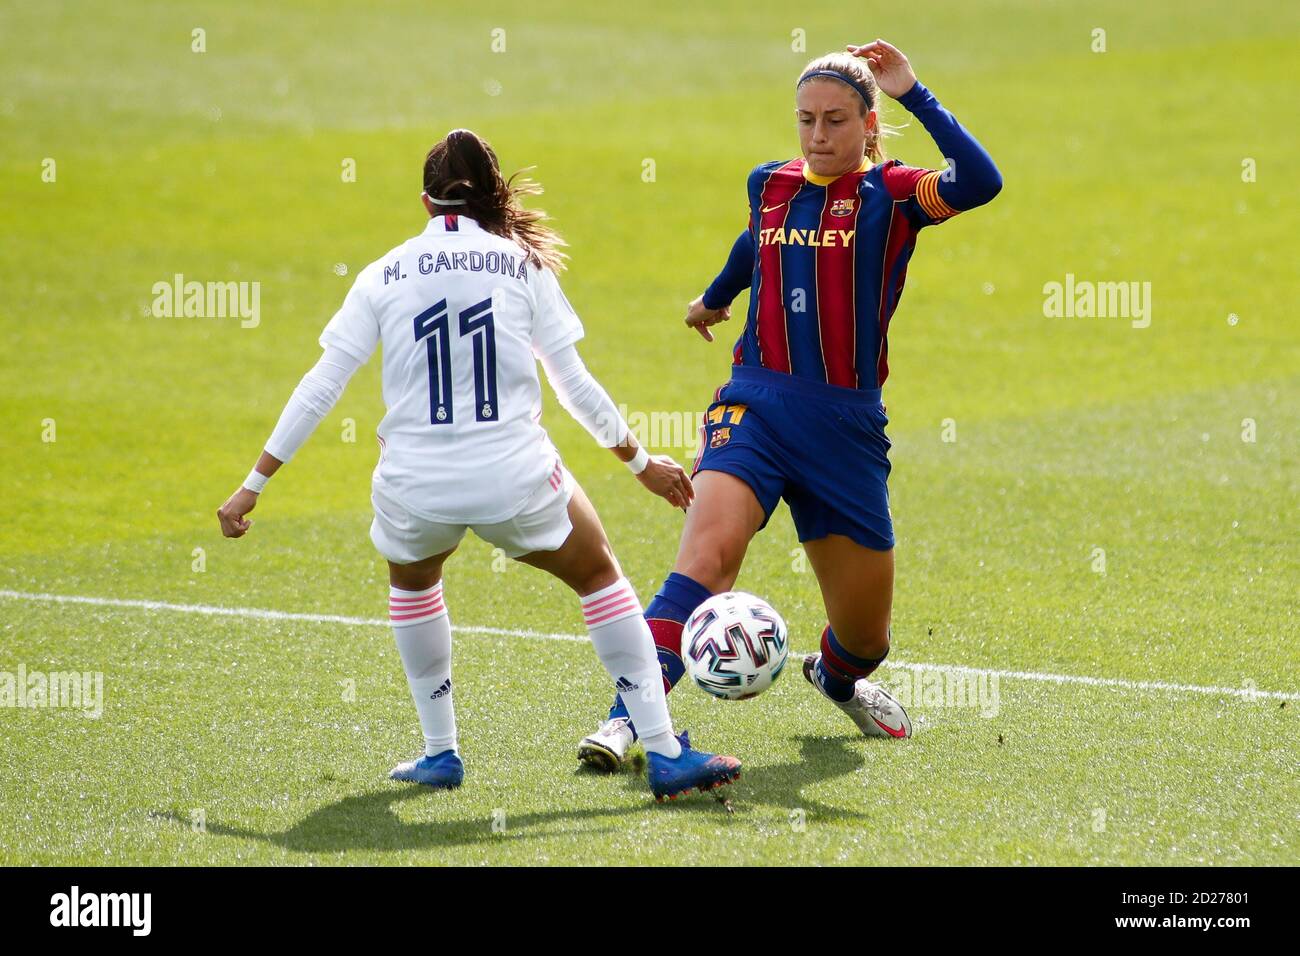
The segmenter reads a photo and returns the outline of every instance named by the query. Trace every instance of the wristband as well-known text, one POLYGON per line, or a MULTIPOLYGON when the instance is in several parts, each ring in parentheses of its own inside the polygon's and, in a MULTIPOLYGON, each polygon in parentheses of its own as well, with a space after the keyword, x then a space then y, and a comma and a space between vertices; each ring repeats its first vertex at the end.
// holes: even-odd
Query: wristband
POLYGON ((242 484, 242 487, 255 493, 260 494, 269 480, 269 476, 263 475, 254 468, 249 474, 242 484))
POLYGON ((644 447, 638 447, 633 459, 624 462, 632 473, 639 476, 645 470, 649 463, 650 457, 644 447))

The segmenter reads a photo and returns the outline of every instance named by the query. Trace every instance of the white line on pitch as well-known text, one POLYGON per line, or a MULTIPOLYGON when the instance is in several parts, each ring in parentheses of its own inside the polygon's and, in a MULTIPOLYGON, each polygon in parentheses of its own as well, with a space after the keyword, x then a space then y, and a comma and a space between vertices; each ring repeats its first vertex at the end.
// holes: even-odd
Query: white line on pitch
MULTIPOLYGON (((1155 691, 1229 696, 1249 700, 1261 699, 1291 701, 1300 700, 1300 693, 1099 677, 979 668, 960 665, 888 661, 882 666, 916 671, 943 671, 1018 680, 1142 691, 1155 691)), ((389 627, 389 622, 385 619, 197 604, 180 604, 157 601, 24 592, 0 589, 0 598, 19 600, 129 608, 193 614, 316 623, 329 623, 360 626, 389 627)), ((587 642, 587 635, 479 626, 454 625, 455 632, 578 642, 587 642)))
MULTIPOLYGON (((384 619, 251 608, 229 607, 200 604, 183 604, 137 599, 123 599, 0 590, 0 598, 113 607, 133 608, 204 615, 351 625, 390 627, 389 621, 384 619)), ((477 626, 455 625, 452 630, 467 633, 585 642, 590 639, 584 635, 477 626)))

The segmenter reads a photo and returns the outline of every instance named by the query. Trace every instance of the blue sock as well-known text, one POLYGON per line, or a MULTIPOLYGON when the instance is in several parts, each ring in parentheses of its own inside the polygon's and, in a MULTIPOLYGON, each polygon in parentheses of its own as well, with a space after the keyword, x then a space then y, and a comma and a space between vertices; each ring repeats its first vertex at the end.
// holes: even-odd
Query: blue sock
MULTIPOLYGON (((686 575, 672 571, 646 609, 645 615, 653 636, 665 683, 665 692, 670 691, 685 673, 685 666, 680 657, 681 635, 686 621, 695 609, 713 594, 708 588, 686 575)), ((630 716, 617 693, 609 714, 610 719, 630 716)))
POLYGON ((872 673, 888 655, 888 649, 878 659, 860 658, 844 649, 828 625, 823 632, 821 643, 821 655, 814 673, 816 682, 825 695, 838 702, 846 702, 852 699, 856 682, 872 673))

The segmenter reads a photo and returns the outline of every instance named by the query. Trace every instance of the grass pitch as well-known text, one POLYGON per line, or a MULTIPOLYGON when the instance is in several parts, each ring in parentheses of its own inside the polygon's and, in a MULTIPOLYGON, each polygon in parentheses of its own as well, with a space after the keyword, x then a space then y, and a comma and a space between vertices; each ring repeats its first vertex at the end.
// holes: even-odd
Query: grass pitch
MULTIPOLYGON (((134 2, 0 5, 0 433, 9 516, 0 549, 0 672, 102 672, 103 715, 0 706, 0 863, 793 863, 1286 864, 1300 859, 1300 636, 1296 505, 1300 395, 1296 217, 1290 66, 1300 55, 1300 11, 1216 3, 932 4, 860 20, 852 13, 733 3, 661 5, 639 16, 595 4, 463 6, 134 2), (890 39, 1000 163, 1007 185, 994 204, 922 234, 891 335, 892 504, 899 538, 893 662, 997 671, 996 709, 924 699, 944 671, 891 666, 889 681, 922 680, 913 741, 865 741, 791 669, 762 699, 728 705, 683 687, 671 700, 677 725, 747 763, 728 809, 706 796, 657 808, 640 778, 577 771, 574 746, 609 704, 608 681, 583 640, 577 601, 553 582, 468 540, 446 570, 467 786, 439 794, 386 782, 385 771, 418 750, 419 732, 384 616, 385 573, 366 536, 373 426, 381 415, 378 361, 363 369, 312 441, 267 490, 247 539, 222 540, 213 513, 247 471, 358 268, 421 228, 419 169, 430 142, 458 124, 485 134, 509 170, 531 164, 573 255, 565 287, 589 330, 581 350, 599 380, 634 413, 700 412, 726 375, 734 322, 711 348, 679 325, 684 303, 711 279, 745 220, 744 174, 758 162, 796 154, 790 87, 811 55, 879 36, 890 39), (1151 282, 1152 320, 1046 318, 1043 286, 1078 280, 1151 282), (261 283, 260 319, 151 317, 152 286, 186 279, 261 283), (50 601, 36 593, 354 617, 353 623, 50 601)), ((672 563, 682 519, 636 484, 547 397, 546 425, 597 506, 629 578, 647 601, 672 563)), ((797 650, 811 649, 824 617, 784 509, 755 543, 738 586, 764 595, 787 616, 797 650)), ((942 162, 915 121, 888 149, 914 165, 942 162)))

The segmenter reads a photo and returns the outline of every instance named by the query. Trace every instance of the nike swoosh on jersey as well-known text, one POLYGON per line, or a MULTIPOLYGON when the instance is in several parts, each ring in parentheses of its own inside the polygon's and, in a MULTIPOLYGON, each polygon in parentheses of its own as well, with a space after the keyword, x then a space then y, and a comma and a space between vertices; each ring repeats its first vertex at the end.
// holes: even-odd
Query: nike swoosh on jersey
POLYGON ((762 207, 761 212, 765 213, 773 211, 781 208, 787 204, 786 203, 782 203, 769 207, 762 207))

